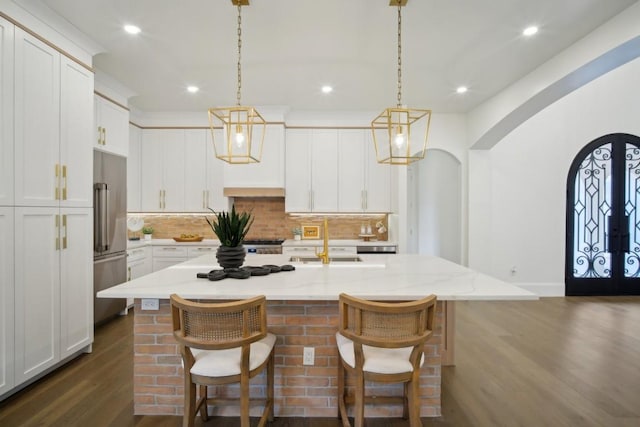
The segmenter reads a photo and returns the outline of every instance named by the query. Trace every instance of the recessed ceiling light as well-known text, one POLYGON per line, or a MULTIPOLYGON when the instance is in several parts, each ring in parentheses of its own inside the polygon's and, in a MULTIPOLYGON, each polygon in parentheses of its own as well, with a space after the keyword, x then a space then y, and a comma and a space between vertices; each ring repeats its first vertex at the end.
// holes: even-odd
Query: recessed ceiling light
POLYGON ((333 87, 329 86, 330 85, 326 85, 321 88, 322 92, 326 94, 331 93, 333 91, 333 87))
POLYGON ((141 31, 142 30, 138 27, 134 25, 125 25, 124 28, 125 31, 130 34, 139 34, 141 31))
POLYGON ((456 91, 459 95, 460 94, 466 93, 468 90, 469 89, 465 86, 461 86, 456 89, 456 91))
POLYGON ((196 86, 188 86, 187 89, 188 92, 193 93, 197 93, 199 90, 200 89, 196 86))
POLYGON ((522 34, 527 37, 532 36, 538 32, 538 27, 536 26, 529 26, 523 30, 522 34))

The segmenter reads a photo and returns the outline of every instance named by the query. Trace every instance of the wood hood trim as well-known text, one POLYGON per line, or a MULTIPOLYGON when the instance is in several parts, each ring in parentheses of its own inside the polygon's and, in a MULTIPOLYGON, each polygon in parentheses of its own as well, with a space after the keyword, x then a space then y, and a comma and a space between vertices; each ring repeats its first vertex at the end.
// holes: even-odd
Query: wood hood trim
POLYGON ((285 197, 285 192, 284 188, 276 188, 268 187, 262 188, 254 187, 250 188, 230 187, 225 187, 222 194, 226 197, 285 197))

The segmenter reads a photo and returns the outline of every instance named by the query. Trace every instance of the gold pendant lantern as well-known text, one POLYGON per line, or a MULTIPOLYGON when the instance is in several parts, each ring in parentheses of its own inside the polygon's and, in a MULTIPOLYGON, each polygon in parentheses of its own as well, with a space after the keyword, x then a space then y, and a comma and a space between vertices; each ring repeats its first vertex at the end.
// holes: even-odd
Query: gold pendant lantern
POLYGON ((234 164, 260 163, 262 155, 262 150, 266 126, 266 122, 255 107, 241 105, 241 48, 242 44, 241 31, 241 7, 250 5, 248 0, 231 0, 233 4, 237 6, 238 13, 237 18, 238 27, 237 31, 238 39, 237 84, 237 105, 233 107, 215 107, 208 110, 209 119, 215 155, 219 159, 234 164), (222 127, 224 131, 223 138, 216 137, 215 129, 222 127))
POLYGON ((401 32, 401 7, 406 5, 407 0, 390 0, 390 6, 397 6, 398 20, 398 30, 397 85, 398 89, 397 98, 397 106, 386 109, 371 122, 371 126, 376 153, 378 163, 397 165, 406 165, 425 158, 427 141, 432 110, 407 108, 402 103, 401 32))

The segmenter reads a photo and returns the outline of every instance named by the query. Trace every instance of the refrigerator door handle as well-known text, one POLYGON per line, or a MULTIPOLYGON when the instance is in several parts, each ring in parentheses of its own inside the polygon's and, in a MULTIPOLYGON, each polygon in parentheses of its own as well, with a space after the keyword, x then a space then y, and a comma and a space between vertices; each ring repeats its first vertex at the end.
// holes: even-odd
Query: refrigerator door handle
POLYGON ((94 230, 94 239, 96 252, 104 252, 109 250, 109 247, 107 239, 109 235, 107 216, 108 208, 108 199, 109 191, 106 183, 96 183, 94 186, 94 221, 95 225, 94 230))

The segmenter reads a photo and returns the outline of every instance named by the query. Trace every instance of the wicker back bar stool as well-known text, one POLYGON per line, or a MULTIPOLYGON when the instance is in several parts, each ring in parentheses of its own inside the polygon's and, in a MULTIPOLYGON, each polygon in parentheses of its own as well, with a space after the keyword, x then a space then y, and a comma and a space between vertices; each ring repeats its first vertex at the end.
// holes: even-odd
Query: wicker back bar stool
POLYGON ((266 311, 266 298, 261 296, 239 301, 219 303, 202 303, 190 301, 173 294, 170 298, 172 311, 173 333, 180 346, 184 367, 184 406, 183 427, 192 427, 198 410, 204 422, 208 419, 207 405, 228 403, 229 399, 224 399, 208 396, 207 386, 234 383, 240 383, 240 418, 242 427, 249 427, 250 421, 249 380, 266 369, 267 389, 263 412, 258 425, 262 426, 273 420, 274 374, 274 348, 276 336, 267 332, 266 311), (196 403, 196 385, 199 385, 199 397, 196 403))
POLYGON ((375 401, 365 395, 365 381, 391 383, 404 382, 403 397, 375 398, 376 402, 399 403, 403 404, 403 416, 409 419, 411 427, 421 426, 419 386, 420 368, 424 362, 424 345, 433 333, 436 302, 436 296, 432 295, 419 300, 407 302, 377 302, 360 299, 342 293, 339 297, 339 328, 336 337, 340 358, 338 365, 338 397, 339 415, 345 427, 350 426, 346 405, 354 403, 354 427, 362 427, 364 423, 364 404, 375 401), (347 396, 345 386, 345 374, 355 376, 355 396, 347 396))

